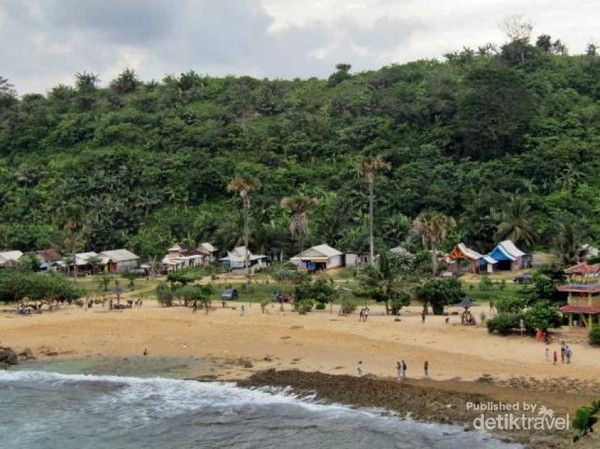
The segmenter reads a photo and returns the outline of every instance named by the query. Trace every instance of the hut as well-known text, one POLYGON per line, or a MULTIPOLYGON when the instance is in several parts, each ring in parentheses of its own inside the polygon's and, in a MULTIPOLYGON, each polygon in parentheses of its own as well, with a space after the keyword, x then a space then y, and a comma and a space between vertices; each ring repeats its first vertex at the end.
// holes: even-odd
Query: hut
POLYGON ((268 262, 268 257, 265 255, 257 255, 247 251, 245 246, 234 247, 233 251, 228 251, 228 255, 218 260, 223 264, 223 265, 233 271, 245 269, 247 267, 246 260, 253 271, 259 268, 266 267, 268 262))
POLYGON ((0 252, 0 267, 10 267, 15 266, 17 262, 23 255, 22 251, 17 250, 8 251, 0 252))
POLYGON ((531 268, 532 264, 532 260, 531 255, 527 254, 519 249, 511 240, 506 240, 499 243, 488 255, 497 261, 494 268, 498 270, 511 271, 528 268, 531 268))
POLYGON ((482 272, 492 273, 494 264, 497 264, 497 260, 489 255, 483 255, 468 247, 463 243, 458 243, 446 257, 447 261, 453 265, 454 271, 456 273, 460 273, 467 270, 476 274, 482 272))
POLYGON ((600 264, 588 265, 585 261, 569 268, 564 271, 568 276, 568 283, 556 287, 558 291, 568 293, 567 305, 560 307, 561 312, 568 317, 570 326, 576 325, 591 328, 594 323, 600 323, 600 264))
POLYGON ((126 249, 119 249, 115 250, 109 250, 101 252, 98 256, 107 266, 110 273, 120 273, 136 269, 139 261, 139 257, 126 249))
POLYGON ((299 268, 304 269, 310 272, 314 272, 320 270, 325 270, 344 266, 344 257, 343 253, 333 248, 326 244, 321 244, 307 249, 290 259, 291 262, 299 268))
POLYGON ((48 248, 50 249, 39 250, 34 253, 40 262, 40 270, 44 271, 53 270, 60 266, 63 259, 63 257, 56 249, 48 248))

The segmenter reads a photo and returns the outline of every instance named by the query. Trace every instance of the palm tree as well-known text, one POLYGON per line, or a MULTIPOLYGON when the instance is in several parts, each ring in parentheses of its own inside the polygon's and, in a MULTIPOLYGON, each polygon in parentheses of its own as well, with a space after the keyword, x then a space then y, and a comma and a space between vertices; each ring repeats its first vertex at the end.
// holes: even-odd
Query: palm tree
POLYGON ((81 206, 72 204, 67 206, 63 211, 63 218, 64 226, 68 233, 68 236, 66 240, 66 245, 70 252, 73 263, 74 282, 77 282, 78 270, 76 256, 78 239, 84 231, 85 225, 84 211, 81 206))
POLYGON ((413 226, 420 232, 424 246, 429 248, 432 253, 432 273, 434 277, 437 273, 437 252, 443 241, 447 236, 450 230, 456 227, 456 223, 454 219, 436 211, 424 211, 413 221, 413 226))
POLYGON ((282 198, 281 207, 289 209, 291 211, 292 215, 289 226, 289 228, 292 238, 298 240, 300 252, 302 252, 304 248, 304 239, 308 231, 308 218, 307 214, 310 209, 318 205, 319 201, 317 198, 300 195, 296 195, 282 198))
POLYGON ((531 223, 533 219, 532 213, 529 205, 522 198, 513 198, 512 202, 501 212, 501 220, 496 235, 497 239, 509 239, 516 243, 522 243, 528 246, 533 245, 537 239, 537 234, 531 223))
POLYGON ((228 183, 227 190, 231 192, 238 192, 242 198, 243 208, 243 219, 244 223, 243 228, 243 234, 245 250, 245 256, 244 265, 247 269, 248 281, 249 282, 251 274, 251 269, 249 261, 249 251, 248 246, 249 242, 249 217, 250 201, 249 194, 261 188, 261 183, 259 179, 251 176, 236 176, 228 183))
POLYGON ((359 285, 366 290, 365 292, 375 299, 381 301, 385 302, 386 310, 386 314, 389 313, 389 301, 400 296, 402 291, 408 287, 411 281, 414 263, 414 256, 408 254, 395 254, 383 251, 380 255, 376 264, 368 265, 364 270, 359 279, 359 285))
POLYGON ((359 172, 366 177, 369 188, 369 233, 370 255, 369 262, 373 265, 374 257, 374 232, 373 228, 374 206, 374 182, 376 173, 382 171, 391 169, 391 163, 383 161, 380 156, 373 158, 369 158, 361 161, 358 167, 359 172))

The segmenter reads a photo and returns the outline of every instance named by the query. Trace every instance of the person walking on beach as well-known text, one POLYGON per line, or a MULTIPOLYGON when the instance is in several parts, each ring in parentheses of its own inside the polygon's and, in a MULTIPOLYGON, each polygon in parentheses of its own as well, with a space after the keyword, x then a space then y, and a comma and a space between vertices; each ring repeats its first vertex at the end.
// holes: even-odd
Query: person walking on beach
POLYGON ((560 345, 561 358, 561 362, 564 363, 565 361, 565 354, 566 346, 564 340, 563 340, 560 345))
POLYGON ((428 361, 425 361, 424 364, 424 374, 425 378, 428 378, 428 374, 429 366, 428 361))
POLYGON ((364 312, 364 322, 366 322, 368 318, 370 310, 368 307, 365 307, 364 312))
POLYGON ((405 361, 403 359, 402 361, 402 378, 405 379, 406 377, 407 369, 407 365, 405 361))
POLYGON ((549 355, 549 349, 550 348, 546 347, 545 352, 545 358, 547 362, 550 360, 549 355))
POLYGON ((242 304, 240 310, 240 316, 242 316, 242 318, 245 314, 246 309, 244 304, 242 304))
POLYGON ((401 363, 398 361, 396 366, 398 378, 401 379, 403 374, 402 367, 401 363))
POLYGON ((570 364, 571 361, 572 351, 571 349, 567 344, 565 348, 565 353, 566 363, 569 364, 570 364))
POLYGON ((194 314, 197 313, 198 308, 198 304, 196 300, 193 303, 192 313, 194 314))
POLYGON ((359 322, 362 322, 364 320, 365 308, 361 308, 359 315, 359 322))
POLYGON ((362 361, 359 361, 357 367, 357 369, 358 377, 362 377, 363 375, 362 361))
POLYGON ((553 364, 556 365, 558 360, 558 356, 557 351, 554 351, 553 356, 553 364))

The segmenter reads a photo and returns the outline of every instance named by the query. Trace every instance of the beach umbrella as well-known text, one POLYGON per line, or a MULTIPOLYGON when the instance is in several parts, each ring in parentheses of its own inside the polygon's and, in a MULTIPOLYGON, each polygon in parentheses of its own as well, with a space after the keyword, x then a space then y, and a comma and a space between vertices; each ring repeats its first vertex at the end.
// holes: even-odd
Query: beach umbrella
POLYGON ((126 290, 122 287, 119 285, 118 285, 111 291, 116 295, 117 299, 117 304, 120 304, 120 295, 124 293, 126 290))
POLYGON ((473 306, 476 303, 470 298, 465 296, 460 303, 459 303, 456 305, 464 308, 467 309, 473 306))

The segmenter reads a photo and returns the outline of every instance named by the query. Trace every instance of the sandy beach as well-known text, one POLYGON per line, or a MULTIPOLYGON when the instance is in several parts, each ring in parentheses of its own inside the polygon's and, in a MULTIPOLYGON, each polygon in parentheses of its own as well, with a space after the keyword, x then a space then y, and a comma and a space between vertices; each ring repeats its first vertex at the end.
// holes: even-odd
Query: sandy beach
MULTIPOLYGON (((573 348, 573 363, 554 366, 545 360, 545 345, 527 337, 503 337, 489 335, 485 327, 461 325, 459 316, 451 316, 447 324, 444 317, 430 316, 421 324, 420 307, 405 308, 398 322, 394 317, 384 315, 383 308, 374 305, 367 323, 360 323, 357 315, 337 316, 337 310, 315 311, 303 316, 295 314, 287 304, 283 313, 274 305, 263 315, 258 304, 246 305, 246 316, 240 316, 240 303, 225 309, 218 307, 205 314, 203 310, 195 314, 187 307, 162 308, 153 301, 146 301, 142 309, 111 311, 98 307, 88 310, 71 307, 42 315, 20 316, 10 310, 1 313, 0 345, 21 349, 29 348, 37 358, 49 355, 65 357, 110 356, 140 356, 146 348, 149 356, 210 357, 218 359, 245 358, 253 367, 218 373, 223 378, 239 378, 261 369, 272 368, 282 369, 291 368, 335 374, 356 374, 356 362, 362 359, 365 373, 383 377, 396 377, 396 362, 404 358, 408 365, 408 378, 422 378, 424 360, 429 361, 431 378, 435 380, 461 379, 475 380, 486 374, 495 378, 506 380, 512 377, 533 377, 537 379, 568 378, 593 381, 600 378, 600 360, 598 349, 586 345, 586 332, 564 330, 550 346, 550 352, 557 350, 561 339, 573 348)), ((473 311, 475 316, 486 309, 475 307, 473 311)))
MULTIPOLYGON (((444 317, 430 316, 422 324, 419 307, 405 308, 401 317, 386 316, 382 307, 373 306, 367 323, 359 322, 358 315, 337 316, 337 308, 298 315, 286 305, 283 314, 275 304, 264 315, 259 305, 246 305, 246 314, 241 316, 240 304, 193 313, 191 309, 182 307, 163 308, 153 301, 146 301, 141 309, 111 311, 98 307, 88 310, 71 307, 38 315, 20 316, 10 310, 1 313, 0 345, 20 351, 28 349, 38 358, 140 357, 147 350, 148 357, 174 357, 209 360, 213 363, 185 373, 190 377, 238 381, 262 370, 296 370, 356 377, 357 360, 363 360, 365 375, 391 380, 397 377, 396 362, 403 359, 408 365, 408 384, 422 386, 450 395, 456 394, 479 395, 501 402, 528 401, 542 404, 560 414, 573 413, 575 409, 600 395, 600 350, 587 346, 585 332, 565 328, 550 346, 550 352, 558 350, 561 339, 570 345, 574 354, 572 364, 554 364, 545 360, 545 345, 527 337, 504 337, 489 335, 485 327, 460 325, 460 316, 451 315, 447 324, 444 317), (423 364, 426 359, 430 364, 430 379, 424 379, 423 364)), ((474 316, 488 309, 474 307, 474 316)))

